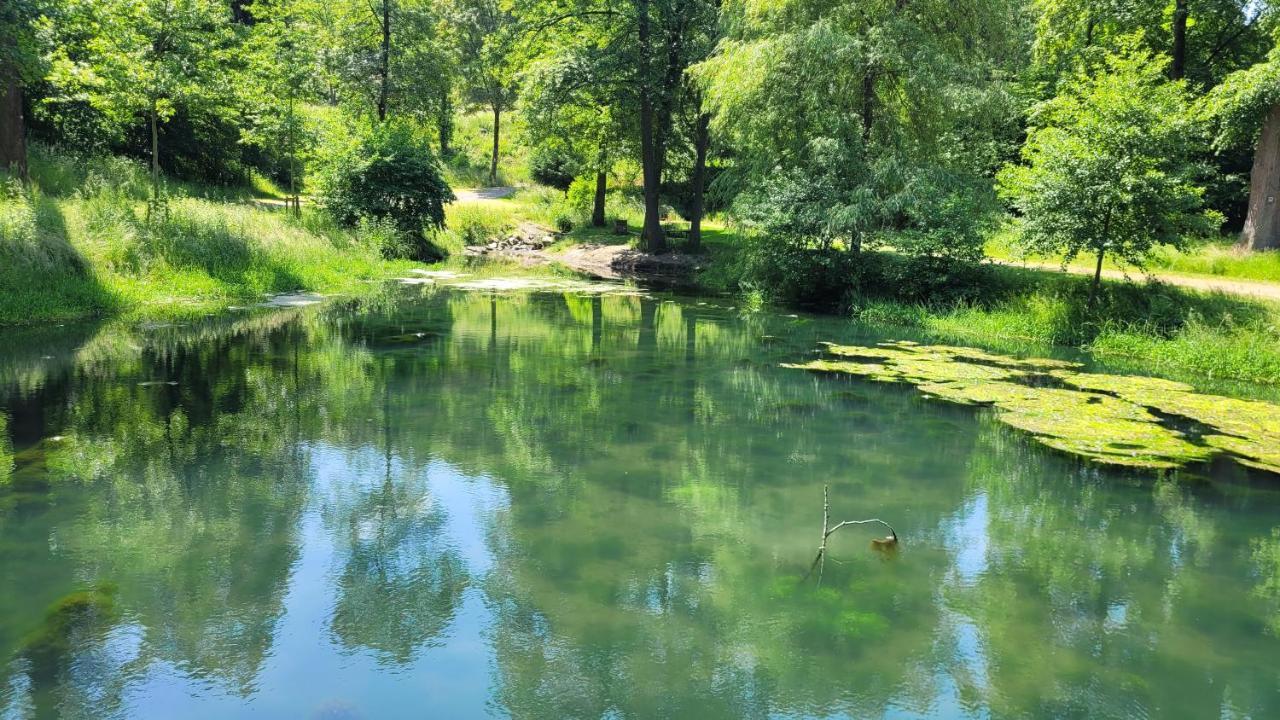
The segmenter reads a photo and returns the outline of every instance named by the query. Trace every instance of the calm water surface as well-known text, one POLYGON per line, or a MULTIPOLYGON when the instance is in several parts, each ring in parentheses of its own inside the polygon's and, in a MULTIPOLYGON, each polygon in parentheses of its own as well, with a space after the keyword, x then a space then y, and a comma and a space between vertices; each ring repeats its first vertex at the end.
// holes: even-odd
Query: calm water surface
POLYGON ((1221 464, 1164 477, 1100 470, 1037 447, 977 410, 922 401, 914 390, 781 370, 776 363, 809 357, 817 341, 856 339, 845 322, 766 314, 743 317, 721 305, 668 297, 505 296, 415 287, 374 303, 247 314, 187 325, 44 328, 0 338, 0 717, 259 718, 1241 718, 1280 718, 1280 479, 1221 464), (841 530, 820 578, 806 575, 819 538, 826 482, 836 519, 878 516, 894 521, 905 544, 893 558, 869 550, 870 529, 841 530))

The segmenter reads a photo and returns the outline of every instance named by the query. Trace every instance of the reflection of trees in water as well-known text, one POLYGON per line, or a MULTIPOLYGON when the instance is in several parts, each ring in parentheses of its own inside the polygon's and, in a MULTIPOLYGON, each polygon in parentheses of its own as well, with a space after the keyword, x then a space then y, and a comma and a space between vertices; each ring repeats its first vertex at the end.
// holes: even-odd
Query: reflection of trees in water
MULTIPOLYGON (((931 588, 946 568, 944 555, 923 553, 913 559, 933 569, 909 576, 865 553, 852 537, 821 591, 797 584, 817 542, 823 481, 834 481, 842 496, 901 515, 909 503, 921 523, 955 505, 961 485, 907 494, 876 476, 898 477, 903 466, 927 474, 933 461, 900 454, 893 426, 917 414, 902 393, 853 398, 835 396, 806 377, 775 373, 771 364, 738 361, 757 352, 754 335, 765 331, 718 313, 644 299, 607 298, 542 307, 539 314, 559 313, 549 325, 521 321, 519 306, 500 308, 484 376, 493 389, 482 412, 464 399, 481 375, 464 358, 441 366, 440 390, 428 399, 439 423, 471 431, 445 440, 441 456, 508 481, 511 503, 492 534, 497 562, 483 584, 498 617, 491 635, 498 657, 498 702, 516 717, 670 716, 753 717, 775 712, 882 711, 915 673, 908 661, 929 651, 935 620, 931 588), (843 477, 826 477, 832 467, 859 468, 843 477), (603 345, 604 363, 592 361, 603 345)), ((451 300, 459 333, 486 321, 460 298, 451 300)), ((937 436, 965 453, 973 439, 949 430, 937 436)))
POLYGON ((113 363, 99 355, 74 367, 74 383, 66 375, 47 378, 22 398, 24 415, 38 419, 45 441, 22 450, 18 473, 40 480, 41 493, 24 496, 19 508, 0 505, 0 562, 6 582, 0 584, 0 611, 6 618, 0 640, 3 655, 26 657, 0 668, 0 682, 27 687, 21 694, 38 706, 58 707, 63 715, 109 716, 129 684, 161 661, 238 693, 250 693, 272 645, 290 570, 298 555, 297 525, 306 499, 309 468, 300 442, 316 432, 318 420, 337 409, 323 385, 341 375, 340 389, 350 385, 350 351, 330 356, 347 362, 298 362, 334 343, 321 325, 248 324, 226 333, 158 341, 144 350, 128 349, 129 362, 113 363), (58 596, 96 578, 112 584, 112 613, 68 614, 61 630, 56 610, 78 595, 58 596), (40 652, 18 651, 39 636, 59 641, 42 643, 40 652))
POLYGON ((1246 586, 1249 539, 1256 532, 1254 512, 1243 498, 1220 494, 1224 488, 1180 483, 1177 478, 1129 484, 1112 475, 1043 452, 988 422, 970 464, 970 482, 987 500, 985 568, 971 583, 949 587, 948 604, 974 621, 988 660, 970 692, 999 716, 1034 714, 1053 716, 1096 714, 1100 708, 1140 708, 1150 716, 1217 717, 1224 713, 1266 718, 1279 712, 1280 671, 1274 664, 1275 640, 1263 637, 1257 619, 1264 616, 1246 586))
POLYGON ((387 482, 357 491, 345 507, 326 509, 326 514, 336 526, 334 535, 341 545, 338 556, 344 559, 337 581, 338 598, 331 621, 332 631, 342 645, 350 649, 363 648, 373 649, 389 662, 408 662, 419 648, 442 642, 442 634, 456 613, 468 580, 465 566, 455 549, 447 545, 441 534, 445 520, 443 509, 432 501, 424 482, 410 473, 387 482))
POLYGON ((765 314, 741 319, 716 309, 640 297, 440 295, 409 307, 384 305, 337 318, 254 319, 223 332, 160 330, 150 344, 96 342, 68 375, 40 377, 25 363, 21 414, 64 441, 13 445, 15 474, 40 475, 45 493, 0 503, 0 652, 19 657, 24 636, 63 593, 99 578, 118 583, 113 612, 77 627, 64 647, 0 668, 0 680, 44 707, 114 712, 128 683, 159 660, 237 692, 250 693, 274 639, 306 504, 314 499, 337 550, 331 635, 348 650, 368 649, 386 663, 405 663, 443 638, 471 578, 445 533, 446 515, 422 468, 432 456, 506 484, 511 501, 488 531, 496 565, 480 582, 496 618, 488 633, 496 654, 494 702, 517 717, 618 716, 758 717, 773 714, 879 715, 893 708, 925 713, 949 693, 961 707, 994 715, 1077 715, 1109 705, 1176 714, 1158 693, 1182 686, 1190 714, 1219 715, 1219 705, 1260 716, 1275 714, 1274 640, 1258 618, 1277 617, 1280 544, 1249 497, 1165 482, 1130 484, 1045 453, 963 408, 931 406, 898 389, 774 370, 774 364, 812 347, 816 330, 765 314), (821 589, 799 584, 817 543, 823 485, 830 483, 838 515, 889 517, 905 538, 900 560, 886 563, 866 551, 864 536, 836 537, 821 589), (308 447, 336 447, 354 471, 316 496, 308 447))

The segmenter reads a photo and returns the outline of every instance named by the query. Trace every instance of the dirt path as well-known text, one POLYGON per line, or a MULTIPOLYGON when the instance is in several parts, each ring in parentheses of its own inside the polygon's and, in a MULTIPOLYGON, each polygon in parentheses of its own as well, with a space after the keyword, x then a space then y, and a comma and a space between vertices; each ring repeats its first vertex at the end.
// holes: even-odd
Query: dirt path
POLYGON ((455 189, 454 193, 457 201, 493 200, 505 198, 510 196, 516 192, 517 188, 510 186, 498 186, 496 187, 461 189, 455 189))
MULTIPOLYGON (((1150 277, 1167 284, 1207 292, 1216 292, 1257 298, 1280 302, 1280 284, 1257 281, 1188 275, 1158 273, 1151 273, 1150 277)), ((1063 271, 1062 267, 1057 263, 1034 261, 1009 261, 993 260, 995 263, 1008 266, 1049 271, 1063 271)), ((1114 281, 1133 281, 1145 277, 1139 270, 1132 273, 1113 269, 1103 269, 1102 278, 1114 281)), ((1064 271, 1072 274, 1091 276, 1094 272, 1087 267, 1069 266, 1064 271)))

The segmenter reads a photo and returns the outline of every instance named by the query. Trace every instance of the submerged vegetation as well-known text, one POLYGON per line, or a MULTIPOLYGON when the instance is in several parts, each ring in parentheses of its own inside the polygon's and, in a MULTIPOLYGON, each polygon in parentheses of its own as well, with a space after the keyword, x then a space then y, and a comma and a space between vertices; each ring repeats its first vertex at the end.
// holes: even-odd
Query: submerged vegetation
POLYGON ((1078 364, 1059 360, 1002 356, 968 348, 926 345, 903 341, 868 347, 829 344, 825 351, 835 358, 783 364, 785 367, 849 375, 877 381, 912 384, 925 396, 960 404, 993 406, 1000 422, 1028 433, 1043 445, 1104 464, 1161 469, 1206 461, 1221 452, 1244 464, 1280 474, 1280 405, 1196 393, 1191 385, 1161 379, 1089 373, 1078 370, 1078 364), (1171 416, 1196 423, 1195 430, 1178 430, 1162 418, 1171 416))

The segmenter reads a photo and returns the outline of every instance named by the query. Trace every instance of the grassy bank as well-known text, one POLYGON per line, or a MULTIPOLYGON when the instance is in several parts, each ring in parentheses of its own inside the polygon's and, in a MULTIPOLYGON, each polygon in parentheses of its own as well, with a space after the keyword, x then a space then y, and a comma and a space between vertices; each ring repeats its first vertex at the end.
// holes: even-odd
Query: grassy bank
POLYGON ((274 293, 303 290, 327 293, 351 293, 410 265, 382 260, 381 249, 388 235, 377 227, 353 233, 334 227, 321 213, 308 210, 298 219, 279 209, 253 204, 251 189, 173 186, 167 207, 147 222, 148 180, 142 167, 116 157, 74 161, 38 148, 33 153, 31 184, 25 188, 10 180, 0 190, 0 324, 19 324, 113 314, 180 315, 200 312, 274 293))
MULTIPOLYGON (((1240 249, 1233 238, 1225 237, 1192 242, 1187 248, 1180 250, 1165 246, 1158 246, 1145 266, 1146 270, 1154 273, 1187 275, 1280 283, 1280 251, 1252 252, 1240 249)), ((998 232, 986 243, 985 250, 988 256, 1001 261, 1014 262, 1028 261, 1054 265, 1061 265, 1061 257, 1024 257, 1017 246, 1017 225, 1010 223, 998 232)), ((1143 276, 1141 270, 1115 262, 1114 258, 1106 258, 1104 262, 1104 269, 1125 271, 1137 277, 1143 276)), ((1092 272, 1095 267, 1095 258, 1081 256, 1073 259, 1069 265, 1074 269, 1092 272)))
POLYGON ((1143 372, 1172 376, 1191 376, 1280 385, 1280 305, 1217 293, 1202 293, 1155 282, 1140 283, 1104 282, 1095 309, 1087 307, 1088 279, 1051 272, 1005 268, 990 268, 994 288, 981 300, 945 305, 906 303, 883 297, 860 300, 851 310, 855 322, 908 327, 945 340, 1025 351, 1054 346, 1076 347, 1143 372))
MULTIPOLYGON (((1089 278, 1045 270, 985 265, 962 288, 961 299, 904 297, 908 283, 864 278, 860 292, 836 310, 849 312, 855 322, 882 327, 899 327, 942 340, 1026 353, 1066 346, 1089 351, 1112 365, 1154 374, 1280 385, 1280 305, 1245 297, 1199 291, 1139 279, 1135 282, 1105 281, 1094 308, 1087 307, 1089 278)), ((439 243, 455 249, 468 244, 481 244, 527 220, 550 226, 567 203, 562 193, 543 189, 526 189, 509 198, 455 203, 448 210, 449 227, 439 243)), ((752 284, 744 276, 743 243, 719 222, 707 221, 703 244, 707 267, 697 280, 704 292, 741 293, 752 284)), ((562 248, 583 242, 614 243, 634 241, 578 222, 557 247, 562 248)), ((1241 257, 1239 266, 1222 274, 1266 280, 1272 253, 1241 257)), ((633 230, 640 224, 641 208, 623 193, 610 197, 609 214, 630 220, 633 230)), ((1211 261, 1216 250, 1210 246, 1180 254, 1183 269, 1211 261)), ((864 262, 884 267, 894 261, 890 254, 868 255, 864 262)), ((768 289, 758 288, 744 306, 767 300, 768 289)), ((807 273, 798 282, 811 285, 815 280, 807 273)))

